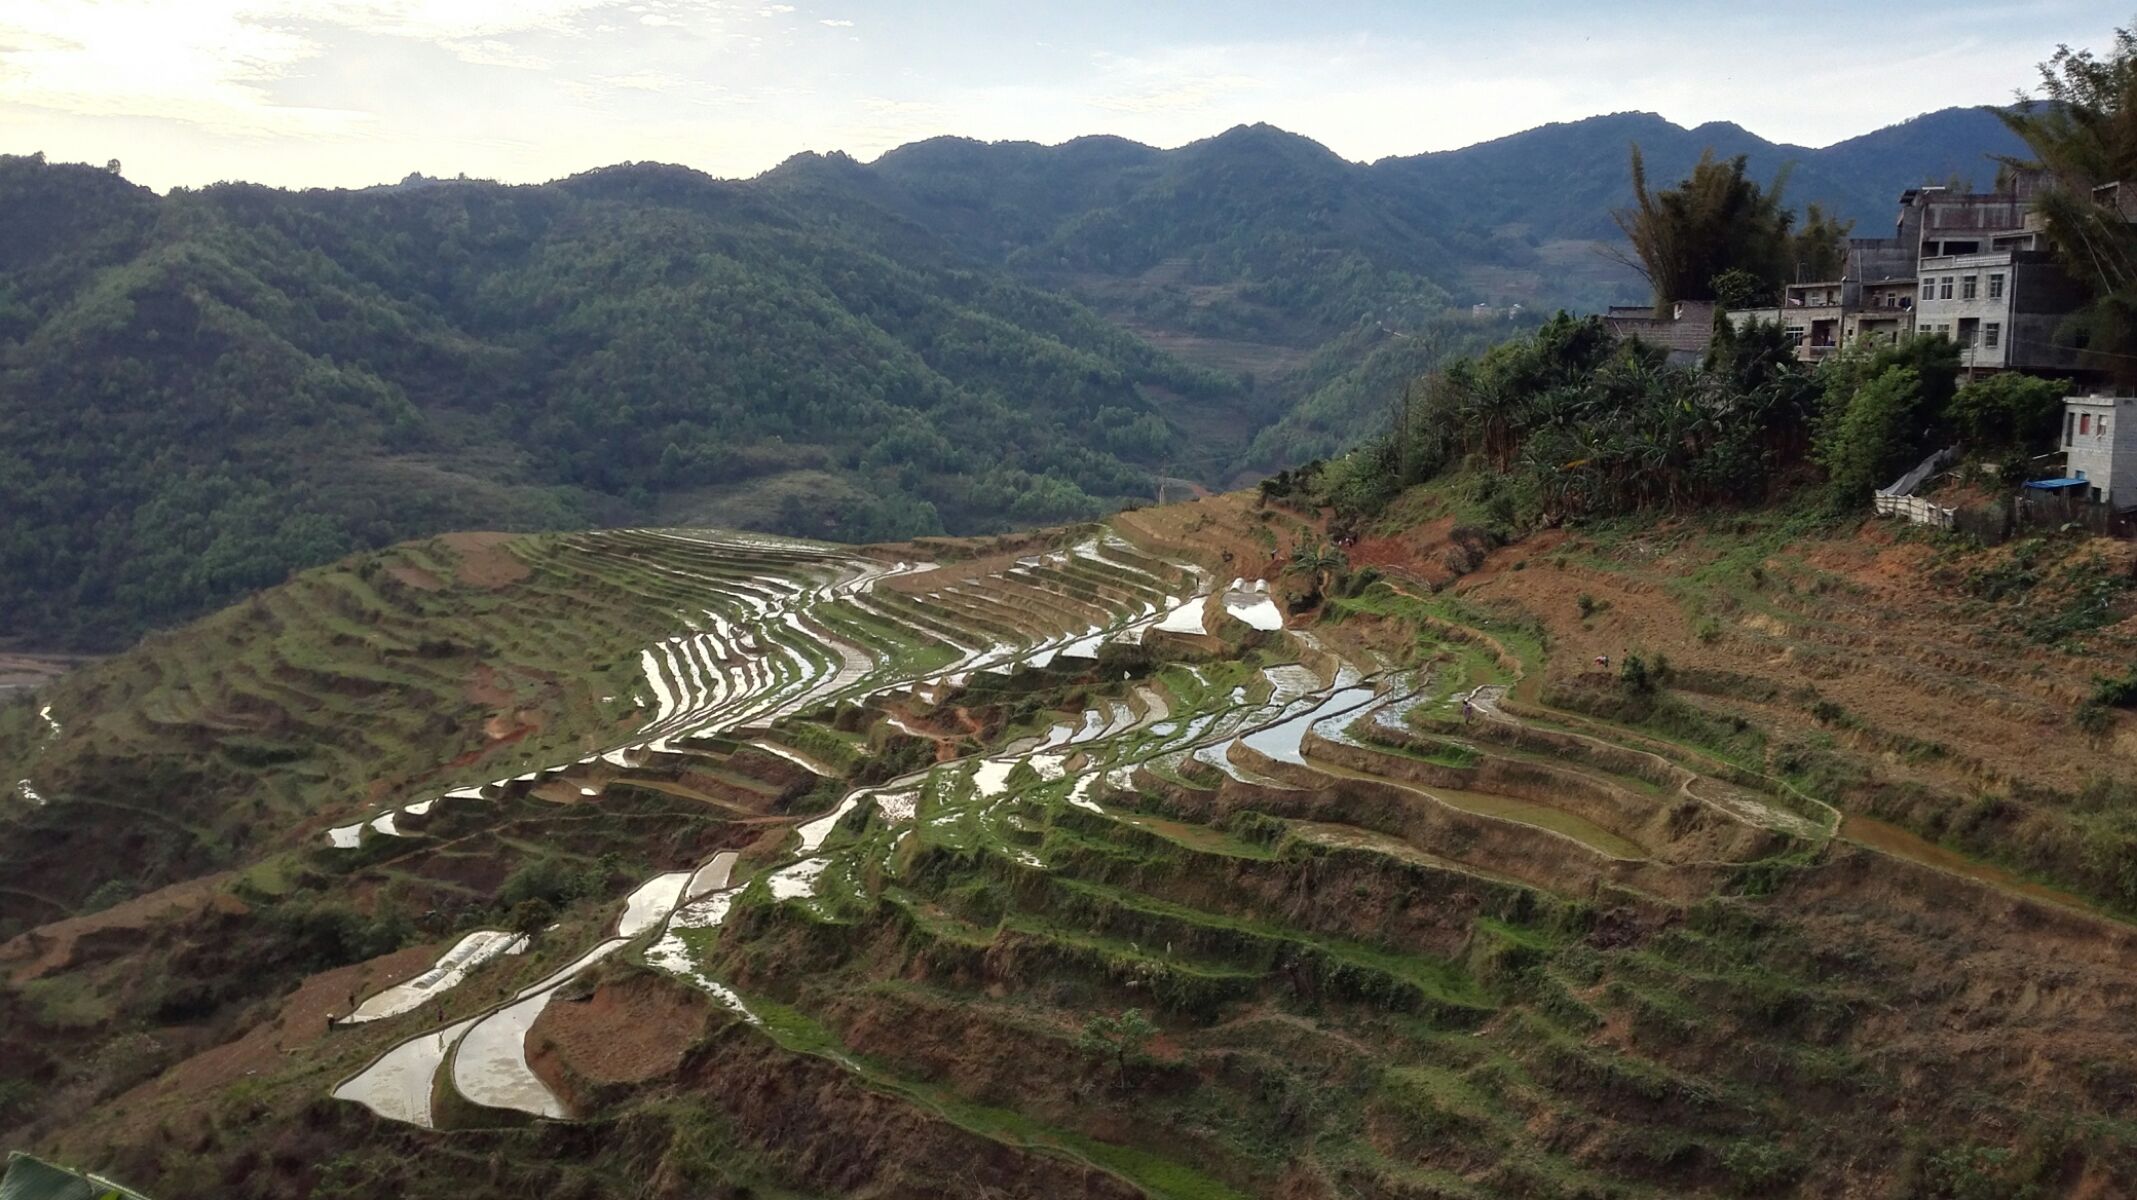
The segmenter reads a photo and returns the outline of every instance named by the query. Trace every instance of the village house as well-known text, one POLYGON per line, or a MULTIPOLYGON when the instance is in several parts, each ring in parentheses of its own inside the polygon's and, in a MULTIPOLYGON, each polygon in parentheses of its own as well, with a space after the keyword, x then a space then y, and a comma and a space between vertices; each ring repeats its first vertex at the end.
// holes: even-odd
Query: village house
POLYGON ((1804 361, 1815 361, 1832 353, 1841 345, 1841 334, 1849 289, 1845 279, 1786 285, 1782 295, 1781 318, 1784 329, 1796 345, 1798 358, 1804 361))
POLYGON ((2063 270, 2047 248, 2033 201, 2041 182, 2037 174, 2018 171, 2006 191, 1979 195, 1934 186, 1908 189, 1901 195, 1894 237, 1851 239, 1841 279, 1787 284, 1779 307, 1730 313, 1732 323, 1778 321, 1795 342, 1800 360, 1813 363, 1860 339, 1896 341, 1918 332, 1945 335, 1961 346, 1962 368, 1971 378, 2009 369, 2084 379, 2096 373, 2084 359, 2084 349, 2062 326, 2085 301, 2084 289, 2063 270))
POLYGON ((2068 479, 2079 481, 2086 499, 2118 512, 2137 508, 2137 397, 2096 395, 2068 398, 2062 441, 2068 479))
POLYGON ((2063 270, 2048 250, 2032 200, 2040 181, 2034 173, 2018 172, 2010 191, 1984 195, 1955 194, 1940 188, 1916 189, 1902 200, 1923 210, 1915 320, 1918 331, 1946 335, 1961 346, 1962 367, 1971 377, 2008 369, 2071 376, 2086 374, 2082 347, 2061 330, 2064 323, 2085 301, 2084 289, 2063 270))
POLYGON ((1712 301, 1677 301, 1666 315, 1658 315, 1653 306, 1610 306, 1603 316, 1605 326, 1618 338, 1631 338, 1664 350, 1671 365, 1691 365, 1703 359, 1711 343, 1716 306, 1712 301))

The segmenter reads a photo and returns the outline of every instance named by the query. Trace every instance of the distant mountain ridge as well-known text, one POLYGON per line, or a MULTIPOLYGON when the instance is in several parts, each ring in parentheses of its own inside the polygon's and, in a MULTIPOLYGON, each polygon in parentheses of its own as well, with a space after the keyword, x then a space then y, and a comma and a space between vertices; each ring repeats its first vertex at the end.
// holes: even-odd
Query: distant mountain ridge
POLYGON ((1149 495, 1160 476, 1224 485, 1353 445, 1376 430, 1402 386, 1445 356, 1475 350, 1524 327, 1509 308, 1591 307, 1637 295, 1636 281, 1601 252, 1635 141, 1658 181, 1676 178, 1709 146, 1767 176, 1792 163, 1788 194, 1877 229, 1903 186, 1992 170, 1987 156, 2018 148, 1990 112, 1947 109, 1816 151, 1770 143, 1728 123, 1686 129, 1638 112, 1552 125, 1459 150, 1355 163, 1302 136, 1257 123, 1165 151, 1104 135, 1049 146, 934 137, 862 163, 844 154, 800 154, 752 180, 728 181, 676 166, 625 164, 528 187, 415 175, 377 189, 288 191, 231 183, 159 197, 98 168, 0 156, 0 446, 0 642, 105 647, 346 551, 455 527, 714 522, 859 541, 1073 520, 1149 495))

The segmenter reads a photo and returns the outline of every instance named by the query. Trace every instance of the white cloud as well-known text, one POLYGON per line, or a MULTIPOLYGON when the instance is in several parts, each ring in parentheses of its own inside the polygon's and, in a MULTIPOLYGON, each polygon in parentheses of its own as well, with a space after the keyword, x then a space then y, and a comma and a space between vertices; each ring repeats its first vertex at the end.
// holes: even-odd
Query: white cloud
POLYGON ((1143 113, 1206 109, 1214 100, 1258 89, 1262 85, 1255 77, 1241 74, 1218 74, 1199 77, 1177 78, 1165 83, 1138 83, 1093 98, 1092 103, 1102 109, 1123 113, 1143 113))
POLYGON ((488 38, 479 40, 444 43, 459 59, 472 65, 505 67, 525 70, 546 71, 554 66, 553 60, 545 56, 525 51, 503 40, 488 38))
MULTIPOLYGON (((225 133, 315 135, 346 130, 369 119, 363 111, 284 102, 275 87, 329 52, 343 33, 407 39, 432 45, 471 65, 538 71, 555 68, 556 58, 529 42, 570 45, 616 29, 596 15, 622 7, 613 0, 8 0, 0 6, 0 103, 86 116, 166 118, 225 133)), ((740 0, 659 0, 632 7, 644 25, 716 27, 729 12, 755 10, 740 0)))
POLYGON ((343 126, 361 118, 353 112, 273 105, 264 86, 318 54, 315 42, 279 23, 259 20, 250 0, 211 0, 182 7, 145 0, 96 4, 67 3, 62 0, 13 0, 0 15, 0 101, 86 115, 166 117, 232 131, 255 133, 313 131, 343 126))
POLYGON ((1167 147, 1259 120, 1302 133, 1355 160, 1445 148, 1600 112, 1649 108, 1683 124, 1731 119, 1766 137, 1818 145, 1941 106, 2003 100, 2059 42, 2103 46, 2108 29, 2095 0, 2028 0, 2025 23, 1979 0, 1942 15, 1938 39, 1914 38, 1907 10, 1855 10, 1849 39, 1834 44, 1819 24, 1752 9, 1688 17, 1642 5, 1545 17, 1434 5, 1366 22, 1323 4, 1308 21, 1270 22, 1203 0, 1209 21, 1134 21, 1144 0, 1098 0, 1016 21, 872 22, 865 46, 853 21, 792 0, 0 0, 0 126, 9 142, 91 162, 117 156, 158 186, 227 177, 300 184, 396 178, 411 167, 546 179, 627 156, 682 161, 725 175, 750 175, 805 147, 866 155, 934 134, 1055 141, 1104 131, 1167 147))

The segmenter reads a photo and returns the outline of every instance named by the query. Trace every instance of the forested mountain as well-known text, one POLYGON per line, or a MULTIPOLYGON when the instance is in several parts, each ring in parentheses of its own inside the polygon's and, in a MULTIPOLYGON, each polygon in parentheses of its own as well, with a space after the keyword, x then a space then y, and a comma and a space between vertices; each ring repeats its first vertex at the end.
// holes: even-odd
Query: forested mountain
POLYGON ((670 168, 618 167, 538 189, 464 183, 409 191, 290 194, 236 184, 159 200, 100 171, 11 159, 0 174, 5 206, 49 215, 11 249, 3 314, 7 443, 0 450, 0 600, 13 631, 94 644, 280 578, 291 567, 428 528, 704 519, 856 539, 1034 523, 1103 512, 1144 493, 1151 466, 1178 438, 1153 395, 1190 407, 1237 396, 1236 381, 1170 358, 1062 297, 911 252, 896 256, 785 216, 757 190, 670 168))
POLYGON ((863 164, 843 155, 802 155, 754 180, 728 183, 680 167, 617 166, 534 187, 420 178, 418 186, 294 193, 234 183, 159 197, 106 171, 23 156, 0 165, 0 641, 102 648, 349 550, 446 528, 712 522, 857 541, 1073 520, 1149 495, 1158 474, 1222 483, 1351 444, 1380 423, 1392 396, 1440 356, 1502 338, 1521 322, 1471 317, 1471 303, 1590 306, 1637 291, 1599 251, 1599 214, 1624 194, 1626 144, 1640 141, 1656 178, 1670 178, 1709 144, 1766 170, 1797 161, 1789 196, 1876 224, 1902 184, 1972 169, 2009 140, 1990 115, 1954 110, 1815 152, 1768 144, 1730 125, 1687 130, 1635 113, 1546 128, 1464 150, 1360 165, 1271 126, 1244 127, 1170 151, 1097 136, 1053 147, 934 138, 863 164))
POLYGON ((1787 167, 1785 198, 1795 206, 1816 202, 1824 211, 1855 222, 1859 236, 1889 236, 1899 193, 1907 187, 1959 177, 1986 188, 1995 176, 1991 155, 2024 155, 2024 146, 1991 112, 1978 109, 1948 109, 1818 149, 1772 143, 1730 122, 1712 122, 1687 130, 1651 113, 1624 113, 1547 126, 1454 151, 1380 160, 1367 169, 1430 195, 1462 197, 1469 220, 1537 241, 1615 238, 1610 212, 1631 200, 1626 164, 1628 145, 1639 144, 1653 180, 1681 179, 1708 148, 1723 159, 1744 155, 1753 176, 1768 183, 1787 167))

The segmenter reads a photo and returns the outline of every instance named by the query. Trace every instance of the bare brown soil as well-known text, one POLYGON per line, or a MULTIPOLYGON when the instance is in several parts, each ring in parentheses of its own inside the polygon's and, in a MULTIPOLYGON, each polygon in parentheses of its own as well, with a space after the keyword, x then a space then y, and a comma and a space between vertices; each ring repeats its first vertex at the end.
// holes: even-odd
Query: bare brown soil
POLYGON ((58 654, 44 654, 21 652, 0 652, 0 699, 18 690, 32 690, 83 664, 94 660, 85 656, 58 654))
POLYGON ((705 1034, 712 1006, 704 994, 640 970, 601 981, 589 994, 558 995, 543 1011, 529 1031, 526 1044, 531 1065, 565 1094, 581 1097, 591 1090, 643 1083, 678 1071, 688 1050, 705 1034))
MULTIPOLYGON (((2104 667, 2099 659, 2054 647, 1991 637, 1958 597, 1928 582, 1932 548, 1918 543, 1895 544, 1886 528, 1871 522, 1854 535, 1808 543, 1766 563, 1768 583, 1740 601, 1710 601, 1700 613, 1675 586, 1705 558, 1658 538, 1652 554, 1633 568, 1598 569, 1533 548, 1515 547, 1488 560, 1486 569, 1453 584, 1458 595, 1509 606, 1541 619, 1551 635, 1553 677, 1585 671, 1598 655, 1617 665, 1630 653, 1667 656, 1683 684, 1711 702, 1784 730, 1816 731, 1888 760, 1883 766, 1900 777, 1956 788, 2009 779, 2073 790, 2104 772, 2137 771, 2137 762, 2116 744, 2102 748, 2075 726, 2070 717, 2104 667), (1832 729, 1807 711, 1818 701, 1846 712, 1852 726, 1832 729), (1908 757, 1908 745, 1939 749, 1908 757)), ((1637 544, 1618 553, 1642 555, 1637 544)))
POLYGON ((1198 562, 1220 577, 1220 585, 1233 577, 1272 580, 1272 590, 1283 586, 1291 547, 1300 540, 1317 540, 1322 534, 1323 523, 1286 510, 1259 507, 1251 493, 1229 493, 1195 501, 1123 513, 1115 522, 1126 537, 1168 553, 1198 562))
POLYGON ((387 573, 398 582, 420 591, 433 592, 442 590, 446 584, 433 572, 412 564, 393 564, 386 568, 387 573))
POLYGON ((24 932, 0 945, 0 965, 8 966, 11 980, 22 982, 64 971, 75 965, 78 949, 87 941, 134 934, 164 920, 220 906, 231 912, 242 913, 245 905, 223 890, 232 875, 225 872, 176 883, 94 913, 55 921, 24 932))
POLYGON ((530 573, 530 567, 504 547, 517 535, 495 532, 465 532, 442 535, 438 540, 456 555, 455 578, 462 585, 494 590, 506 587, 525 579, 530 573))
POLYGON ((183 1060, 159 1078, 121 1097, 115 1104, 121 1108, 149 1101, 208 1094, 251 1076, 280 1069, 283 1058, 335 1034, 330 1021, 348 1014, 364 997, 421 973, 434 963, 445 944, 427 943, 403 948, 378 958, 313 975, 280 1001, 272 1019, 254 1025, 240 1037, 183 1060))
MULTIPOLYGON (((1059 1156, 1012 1147, 966 1131, 895 1096, 871 1090, 835 1063, 785 1052, 735 1022, 690 1055, 677 1080, 780 1169, 827 1195, 883 1197, 887 1200, 937 1200, 942 1196, 1077 1197, 1087 1200, 1132 1200, 1143 1193, 1113 1176, 1059 1156)), ((665 1171, 650 1179, 651 1194, 665 1198, 693 1194, 665 1171)))

